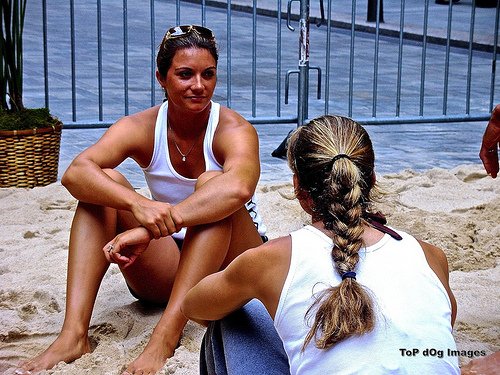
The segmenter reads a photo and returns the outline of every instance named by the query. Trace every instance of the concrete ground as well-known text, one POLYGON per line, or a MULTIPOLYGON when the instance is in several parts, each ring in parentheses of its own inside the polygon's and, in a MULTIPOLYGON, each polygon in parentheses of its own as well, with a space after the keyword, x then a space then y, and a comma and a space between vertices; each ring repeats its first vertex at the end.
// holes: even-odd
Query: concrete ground
MULTIPOLYGON (((480 163, 478 153, 486 121, 433 124, 365 125, 373 140, 377 159, 377 173, 395 173, 409 168, 420 171, 435 167, 449 168, 466 163, 480 163)), ((41 50, 35 43, 41 17, 39 8, 32 5, 27 14, 25 47, 29 51, 25 57, 25 90, 26 104, 39 103, 43 95, 43 76, 40 72, 41 50)), ((271 156, 271 152, 277 147, 295 124, 256 124, 260 139, 262 170, 261 183, 290 180, 290 173, 285 161, 271 156)), ((98 139, 106 129, 68 129, 63 129, 59 173, 59 178, 75 156, 98 139)), ((65 122, 71 122, 71 109, 68 105, 68 95, 59 88, 71 81, 71 70, 51 66, 52 72, 49 84, 53 91, 50 106, 51 111, 65 122)), ((481 51, 493 46, 493 32, 496 8, 476 8, 474 42, 479 51, 477 59, 482 59, 481 51)), ((471 11, 472 0, 462 0, 453 6, 452 39, 455 43, 467 43, 470 37, 471 11)), ((383 42, 397 47, 398 39, 390 37, 391 31, 399 30, 400 21, 399 0, 384 0, 384 22, 379 26, 388 37, 383 42)), ((430 36, 446 38, 448 7, 436 4, 431 0, 429 4, 429 19, 428 32, 430 36)), ((405 14, 405 32, 414 35, 422 35, 422 21, 421 0, 407 0, 405 14)), ((90 68, 78 70, 79 88, 78 109, 85 114, 86 108, 94 110, 96 104, 87 98, 95 93, 95 84, 83 77, 90 68)), ((351 20, 351 0, 332 1, 332 18, 339 27, 349 27, 351 20)), ((142 171, 131 161, 126 161, 119 167, 136 188, 145 186, 142 171)), ((372 33, 375 25, 366 21, 366 2, 358 1, 358 10, 355 21, 357 26, 372 33)), ((105 103, 107 113, 111 113, 111 118, 116 119, 123 110, 123 101, 118 97, 105 103)), ((56 54, 67 52, 68 37, 50 40, 50 51, 56 54)), ((259 14, 271 14, 276 11, 276 0, 259 0, 257 3, 259 14)), ((250 17, 245 13, 254 2, 250 0, 232 0, 237 9, 234 17, 250 17)), ((463 92, 455 88, 453 81, 447 94, 451 109, 455 102, 463 103, 463 92)), ((67 21, 67 16, 49 14, 50 30, 67 21)), ((233 22, 233 34, 241 33, 242 37, 251 37, 251 33, 241 22, 233 22)), ((145 95, 131 91, 132 112, 148 105, 135 99, 145 95)), ((408 64, 418 66, 421 54, 412 52, 411 45, 405 58, 408 64)), ((119 46, 122 34, 110 32, 105 34, 106 43, 119 46)), ((259 21, 259 30, 273 27, 276 21, 269 17, 261 17, 259 21)), ((87 15, 82 8, 75 12, 75 23, 80 26, 85 24, 87 15)), ((483 101, 474 101, 474 91, 471 104, 473 110, 482 109, 487 115, 489 106, 483 101)), ((486 88, 491 83, 487 65, 484 75, 474 80, 486 88)), ((381 95, 377 111, 384 112, 394 105, 381 95)), ((311 17, 319 17, 319 1, 311 1, 311 17)), ((355 75, 372 75, 372 66, 365 64, 355 75)), ((436 90, 436 96, 442 95, 442 86, 436 85, 430 80, 426 90, 436 90)), ((218 1, 206 1, 212 11, 227 3, 218 1)), ((259 93, 261 102, 271 101, 266 95, 266 87, 259 93)), ((310 100, 311 112, 324 104, 310 100)), ((183 12, 188 12, 192 5, 182 2, 183 12)), ((418 100, 414 98, 408 107, 418 106, 418 100)), ((294 13, 298 13, 298 2, 291 7, 294 13)), ((342 113, 333 104, 331 112, 342 113)), ((233 61, 239 58, 238 51, 234 51, 233 61)), ((259 58, 265 58, 265 50, 261 50, 259 58)), ((104 77, 114 84, 115 77, 104 77)), ((115 61, 116 69, 120 68, 121 61, 115 61)), ((282 10, 286 11, 286 2, 282 1, 282 10)), ((385 64, 383 54, 381 50, 381 65, 385 64)), ((294 106, 288 106, 287 110, 294 111, 294 106)), ((269 92, 275 94, 273 87, 269 87, 269 92)), ((432 48, 444 50, 444 46, 432 48)), ((295 47, 293 55, 298 54, 295 47)), ((296 28, 297 22, 291 21, 296 28)), ((360 51, 364 45, 358 45, 360 51)), ((88 47, 79 45, 79 49, 88 47)), ((225 89, 219 84, 219 90, 225 89)), ((481 64, 476 69, 483 69, 481 64)), ((158 2, 157 10, 162 3, 158 2)), ((61 6, 68 6, 63 2, 61 6)))

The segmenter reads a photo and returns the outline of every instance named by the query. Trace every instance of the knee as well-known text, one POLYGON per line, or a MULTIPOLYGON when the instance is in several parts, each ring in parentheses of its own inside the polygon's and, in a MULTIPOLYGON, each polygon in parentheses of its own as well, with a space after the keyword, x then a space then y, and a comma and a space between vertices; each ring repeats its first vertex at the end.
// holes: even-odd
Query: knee
POLYGON ((223 175, 221 174, 224 172, 218 171, 207 171, 203 173, 198 177, 198 178, 195 185, 195 190, 199 189, 202 186, 208 181, 217 176, 223 175))

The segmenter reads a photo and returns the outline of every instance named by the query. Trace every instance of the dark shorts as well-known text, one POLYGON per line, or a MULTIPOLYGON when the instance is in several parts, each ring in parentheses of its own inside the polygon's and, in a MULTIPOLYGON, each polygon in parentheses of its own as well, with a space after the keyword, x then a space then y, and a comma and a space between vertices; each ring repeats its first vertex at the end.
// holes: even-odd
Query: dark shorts
MULTIPOLYGON (((174 237, 172 237, 175 242, 177 245, 180 251, 182 250, 183 241, 184 241, 183 239, 179 239, 174 237)), ((268 237, 264 235, 260 236, 264 244, 265 243, 268 241, 268 237)))
POLYGON ((172 237, 179 249, 179 252, 182 248, 182 247, 184 239, 180 239, 178 238, 172 237))
MULTIPOLYGON (((143 303, 148 304, 152 304, 140 298, 134 290, 130 287, 128 283, 126 283, 129 290, 132 296, 137 299, 143 303)), ((172 238, 175 242, 179 250, 180 251, 181 251, 183 243, 183 241, 185 240, 173 237, 172 238)))
MULTIPOLYGON (((133 290, 127 283, 127 286, 132 296, 140 301, 144 302, 144 303, 148 304, 148 302, 147 301, 143 301, 133 290)), ((172 237, 179 249, 180 252, 182 249, 183 241, 185 240, 172 237)), ((265 236, 261 236, 261 238, 263 242, 264 243, 268 241, 268 237, 264 235, 265 236)))

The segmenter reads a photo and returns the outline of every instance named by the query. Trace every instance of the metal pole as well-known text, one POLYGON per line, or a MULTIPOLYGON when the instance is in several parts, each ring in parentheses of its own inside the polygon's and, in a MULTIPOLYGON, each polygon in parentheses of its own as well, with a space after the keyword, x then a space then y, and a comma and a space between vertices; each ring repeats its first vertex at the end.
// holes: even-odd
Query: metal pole
POLYGON ((282 58, 281 54, 282 48, 281 25, 282 13, 281 15, 282 1, 278 0, 277 3, 277 15, 278 13, 277 22, 276 38, 277 40, 277 56, 276 75, 277 79, 276 86, 277 95, 276 100, 276 116, 281 118, 281 76, 282 58))
MULTIPOLYGON (((299 26, 300 30, 299 41, 299 54, 298 87, 297 127, 304 125, 308 115, 308 92, 309 70, 309 0, 300 0, 300 13, 299 26)), ((292 131, 291 130, 281 143, 271 154, 272 156, 285 159, 288 139, 292 131)), ((295 30, 291 27, 289 22, 291 17, 291 2, 297 0, 288 0, 288 7, 287 26, 291 31, 295 30)))
POLYGON ((256 107, 257 95, 256 97, 257 89, 257 29, 257 0, 253 0, 252 15, 253 25, 252 30, 252 68, 251 80, 252 106, 252 117, 256 117, 256 107))
POLYGON ((500 5, 497 1, 495 21, 494 34, 494 45, 492 57, 491 79, 490 98, 490 103, 489 112, 493 111, 494 104, 495 84, 496 72, 497 52, 499 25, 500 5))
POLYGON ((152 108, 156 103, 155 93, 156 85, 156 64, 155 59, 156 55, 155 50, 156 52, 155 37, 155 15, 154 0, 150 0, 150 47, 151 51, 150 56, 150 62, 151 66, 150 67, 151 71, 150 82, 150 94, 151 100, 150 104, 152 108))
POLYGON ((47 32, 47 7, 46 0, 43 0, 42 5, 43 30, 43 45, 44 77, 45 107, 49 109, 49 93, 48 70, 48 55, 47 32))
POLYGON ((309 71, 309 20, 310 0, 300 0, 300 14, 299 25, 300 29, 299 42, 299 65, 298 100, 298 116, 297 125, 300 126, 304 124, 308 115, 308 93, 309 71))
POLYGON ((76 54, 75 49, 76 51, 75 42, 76 39, 75 34, 75 19, 74 0, 70 0, 70 27, 71 49, 71 76, 72 98, 72 118, 73 122, 76 122, 76 54))
POLYGON ((99 121, 103 121, 103 87, 102 60, 103 62, 102 55, 102 5, 101 0, 97 0, 97 43, 98 71, 98 107, 99 107, 98 111, 99 121))
POLYGON ((227 77, 226 88, 227 96, 226 105, 231 109, 232 101, 232 71, 231 67, 232 63, 232 25, 231 0, 227 0, 226 19, 226 32, 227 40, 226 44, 227 56, 227 77))
POLYGON ((124 66, 124 89, 125 115, 129 116, 129 110, 128 81, 129 83, 128 76, 128 15, 127 0, 123 0, 123 44, 124 52, 123 50, 124 66))

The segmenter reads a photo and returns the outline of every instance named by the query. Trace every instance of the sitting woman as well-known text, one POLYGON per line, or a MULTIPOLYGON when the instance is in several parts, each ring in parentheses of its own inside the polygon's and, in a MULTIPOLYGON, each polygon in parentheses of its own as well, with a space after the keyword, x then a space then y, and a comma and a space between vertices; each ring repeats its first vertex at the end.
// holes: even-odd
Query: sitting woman
POLYGON ((196 321, 221 319, 254 298, 260 300, 272 319, 283 344, 292 374, 459 374, 458 357, 449 355, 449 350, 457 350, 451 329, 456 315, 456 303, 449 286, 447 259, 442 250, 400 231, 395 231, 374 221, 369 209, 375 183, 373 148, 367 132, 353 120, 338 116, 323 116, 296 130, 289 140, 288 162, 294 174, 293 179, 296 195, 302 208, 311 216, 312 223, 284 237, 273 240, 241 254, 223 271, 207 276, 188 292, 182 306, 185 315, 196 321), (432 349, 443 355, 425 355, 425 349, 432 349))
POLYGON ((187 320, 180 310, 185 293, 203 277, 223 268, 241 253, 262 243, 265 230, 252 197, 260 175, 258 135, 251 124, 235 111, 212 101, 217 79, 218 50, 214 34, 207 28, 195 25, 171 27, 165 34, 158 51, 156 76, 167 97, 164 103, 122 118, 107 130, 100 140, 77 156, 63 176, 62 183, 79 202, 71 228, 67 277, 67 293, 65 317, 60 334, 52 344, 38 356, 22 364, 16 373, 26 374, 51 368, 61 361, 70 362, 91 351, 88 331, 96 298, 103 278, 111 263, 118 265, 132 294, 141 301, 166 306, 163 313, 142 353, 127 366, 123 374, 155 374, 175 352, 187 320), (152 198, 148 199, 136 192, 128 181, 115 168, 128 158, 133 159, 143 170, 152 198))

